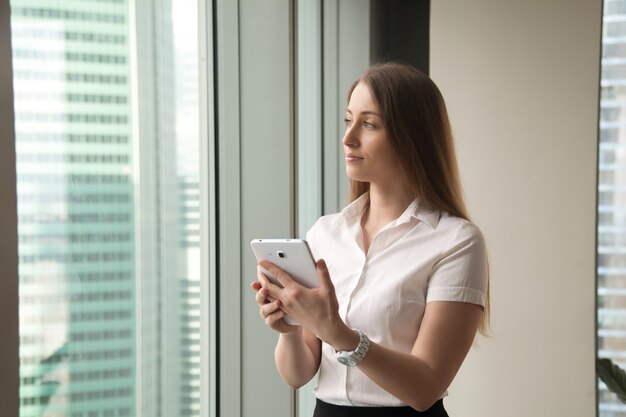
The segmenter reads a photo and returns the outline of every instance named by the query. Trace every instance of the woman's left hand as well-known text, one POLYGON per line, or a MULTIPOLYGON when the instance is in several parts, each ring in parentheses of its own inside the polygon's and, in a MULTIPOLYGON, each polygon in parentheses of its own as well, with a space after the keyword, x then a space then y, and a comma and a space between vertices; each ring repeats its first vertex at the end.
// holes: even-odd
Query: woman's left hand
POLYGON ((358 343, 358 334, 353 331, 341 320, 338 310, 338 303, 334 288, 325 262, 321 259, 316 262, 316 268, 320 287, 309 289, 301 285, 284 271, 268 261, 260 261, 259 265, 271 273, 281 284, 283 288, 272 283, 264 274, 260 274, 260 280, 262 287, 266 289, 271 297, 280 301, 281 309, 291 318, 296 320, 303 326, 322 340, 339 350, 352 350, 358 343))

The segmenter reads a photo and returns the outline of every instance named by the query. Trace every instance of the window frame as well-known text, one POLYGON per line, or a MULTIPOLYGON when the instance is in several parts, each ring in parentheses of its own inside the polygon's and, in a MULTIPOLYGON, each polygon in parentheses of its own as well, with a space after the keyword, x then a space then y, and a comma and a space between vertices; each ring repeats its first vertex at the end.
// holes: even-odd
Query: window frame
POLYGON ((3 388, 0 395, 0 415, 19 415, 19 385, 19 352, 18 273, 17 198, 14 113, 10 12, 9 2, 0 2, 0 98, 0 126, 3 126, 3 140, 0 140, 0 193, 3 197, 0 201, 0 228, 3 232, 0 241, 0 264, 3 270, 0 294, 0 325, 3 341, 0 345, 0 354, 3 370, 0 374, 0 384, 3 388))
MULTIPOLYGON (((203 274, 209 277, 201 289, 209 301, 203 313, 209 315, 209 324, 202 331, 202 345, 208 357, 209 370, 203 369, 204 415, 223 416, 263 415, 285 417, 296 414, 295 392, 281 381, 271 360, 276 337, 260 323, 249 285, 255 276, 255 263, 248 246, 250 239, 265 236, 292 236, 296 235, 295 114, 295 0, 242 1, 214 0, 209 2, 199 1, 200 58, 200 127, 203 140, 201 151, 205 168, 201 180, 201 207, 207 221, 200 226, 204 241, 209 243, 201 249, 209 261, 203 264, 203 274), (253 47, 261 37, 268 50, 253 47), (254 133, 265 129, 265 143, 254 133), (271 107, 266 104, 268 93, 275 101, 271 107), (271 203, 257 206, 249 203, 261 200, 271 203), (249 61, 259 65, 245 66, 249 61), (262 354, 267 360, 256 360, 262 354), (268 165, 267 160, 278 161, 268 165)), ((5 127, 6 140, 0 141, 0 192, 4 197, 0 203, 0 224, 4 232, 0 244, 0 260, 4 270, 0 293, 0 319, 4 343, 0 344, 3 366, 0 381, 3 385, 0 415, 19 415, 19 317, 17 237, 17 206, 10 9, 8 1, 0 5, 0 81, 0 125, 5 127)), ((336 163, 324 179, 332 185, 323 188, 328 195, 325 202, 331 212, 337 205, 339 187, 336 163)), ((333 161, 338 160, 338 147, 334 133, 326 150, 333 161)), ((334 125, 328 130, 335 133, 339 127, 334 125)))

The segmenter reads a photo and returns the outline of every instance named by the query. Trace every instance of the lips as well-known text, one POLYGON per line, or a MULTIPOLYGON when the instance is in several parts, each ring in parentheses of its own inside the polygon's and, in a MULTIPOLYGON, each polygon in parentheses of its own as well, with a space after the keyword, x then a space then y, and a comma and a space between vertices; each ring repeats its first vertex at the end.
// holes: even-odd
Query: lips
POLYGON ((364 158, 351 154, 347 154, 346 157, 346 161, 350 162, 352 161, 356 161, 364 159, 364 158))

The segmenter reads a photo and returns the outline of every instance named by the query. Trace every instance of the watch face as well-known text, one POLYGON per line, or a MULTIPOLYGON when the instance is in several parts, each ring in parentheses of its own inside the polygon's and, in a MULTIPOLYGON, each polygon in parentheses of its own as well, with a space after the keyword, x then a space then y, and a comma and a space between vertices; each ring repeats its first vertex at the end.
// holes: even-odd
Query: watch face
POLYGON ((355 360, 349 357, 341 356, 337 357, 337 359, 340 363, 346 366, 354 366, 357 364, 355 360))

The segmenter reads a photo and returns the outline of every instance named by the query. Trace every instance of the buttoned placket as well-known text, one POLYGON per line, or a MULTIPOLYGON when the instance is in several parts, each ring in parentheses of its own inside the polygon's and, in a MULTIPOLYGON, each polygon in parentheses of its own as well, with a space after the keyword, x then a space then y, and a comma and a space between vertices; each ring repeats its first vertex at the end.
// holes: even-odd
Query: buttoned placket
MULTIPOLYGON (((349 320, 348 316, 353 298, 354 294, 366 273, 367 272, 369 260, 375 255, 382 243, 381 241, 392 229, 405 222, 398 219, 388 224, 375 235, 371 242, 367 252, 366 253, 362 245, 363 237, 360 221, 349 227, 355 239, 355 243, 359 249, 363 258, 363 262, 360 273, 355 275, 348 286, 349 290, 345 292, 345 302, 341 303, 340 315, 344 320, 348 327, 352 327, 349 320), (353 229, 358 226, 358 230, 353 229)), ((344 374, 344 387, 346 399, 350 404, 354 405, 350 398, 350 388, 348 384, 350 373, 353 371, 351 367, 346 366, 344 374)))
MULTIPOLYGON (((355 275, 350 282, 343 294, 340 306, 340 315, 348 327, 351 327, 349 320, 347 315, 349 311, 353 293, 366 271, 367 261, 367 256, 364 252, 362 244, 362 233, 360 225, 360 217, 357 217, 358 220, 347 226, 349 234, 352 236, 355 247, 356 256, 360 256, 362 260, 362 265, 360 273, 355 275)), ((349 394, 349 388, 348 383, 351 370, 351 367, 345 366, 343 374, 343 382, 345 398, 350 404, 354 405, 351 400, 349 394)))
MULTIPOLYGON (((375 255, 377 250, 387 242, 388 244, 388 239, 383 239, 391 230, 404 223, 409 222, 418 207, 413 202, 399 218, 391 222, 380 230, 374 237, 371 242, 368 250, 366 253, 363 244, 363 235, 361 225, 361 220, 362 212, 346 221, 345 225, 347 229, 346 231, 351 237, 352 241, 356 247, 355 249, 362 258, 362 265, 360 273, 354 276, 341 296, 339 313, 348 327, 352 327, 348 316, 354 294, 366 273, 367 272, 369 260, 375 255)), ((350 398, 350 388, 348 384, 351 371, 351 367, 345 366, 343 375, 344 379, 343 382, 345 397, 349 404, 355 405, 350 398)))

